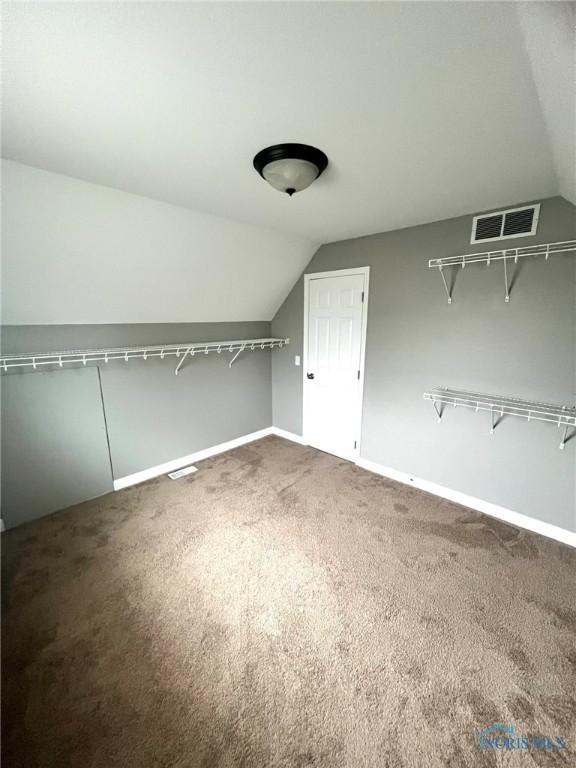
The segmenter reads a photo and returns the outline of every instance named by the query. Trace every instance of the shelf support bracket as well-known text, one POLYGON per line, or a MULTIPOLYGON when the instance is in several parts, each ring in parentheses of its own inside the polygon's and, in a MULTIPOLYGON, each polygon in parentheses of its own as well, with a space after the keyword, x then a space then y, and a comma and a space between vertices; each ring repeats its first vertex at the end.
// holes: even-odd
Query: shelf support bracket
POLYGON ((492 408, 490 412, 491 416, 491 422, 490 435, 494 434, 494 432, 496 425, 496 417, 494 409, 492 408))
POLYGON ((230 361, 228 365, 229 365, 230 370, 231 369, 234 363, 243 350, 244 352, 245 346, 244 344, 242 347, 238 349, 236 353, 230 361))
POLYGON ((452 299, 451 292, 449 288, 443 271, 443 267, 441 265, 439 268, 439 272, 442 279, 447 296, 448 301, 448 305, 452 303, 452 299))
POLYGON ((443 413, 443 409, 439 406, 435 399, 434 401, 433 399, 433 406, 436 412, 437 416, 437 423, 441 423, 443 413))
POLYGON ((191 347, 187 348, 177 366, 175 370, 175 375, 179 375, 178 374, 187 356, 190 353, 191 347))
MULTIPOLYGON (((565 423, 564 426, 563 434, 559 447, 560 450, 564 450, 566 443, 570 438, 569 433, 569 429, 570 425, 567 423, 565 423)), ((560 428, 562 425, 560 422, 558 425, 560 428)))
POLYGON ((503 260, 504 270, 505 293, 505 302, 510 302, 509 287, 507 267, 507 259, 506 256, 503 260))

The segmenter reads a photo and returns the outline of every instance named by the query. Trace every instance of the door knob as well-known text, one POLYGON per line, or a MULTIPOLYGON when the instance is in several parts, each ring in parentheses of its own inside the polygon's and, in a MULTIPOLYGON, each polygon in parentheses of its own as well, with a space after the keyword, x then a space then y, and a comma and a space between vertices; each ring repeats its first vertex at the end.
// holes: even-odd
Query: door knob
POLYGON ((314 373, 307 373, 307 378, 310 379, 314 379, 314 373))

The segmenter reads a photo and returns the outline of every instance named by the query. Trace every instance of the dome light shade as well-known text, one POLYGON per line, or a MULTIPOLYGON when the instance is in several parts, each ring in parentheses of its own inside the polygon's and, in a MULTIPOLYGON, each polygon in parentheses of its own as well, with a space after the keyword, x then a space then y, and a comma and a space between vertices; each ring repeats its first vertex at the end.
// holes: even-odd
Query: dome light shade
POLYGON ((271 186, 280 191, 286 192, 290 195, 306 188, 318 177, 318 168, 313 164, 305 160, 287 158, 287 159, 273 161, 267 164, 262 171, 262 175, 271 186))
POLYGON ((258 173, 276 189, 286 193, 290 196, 310 186, 314 180, 320 176, 327 166, 329 160, 322 151, 307 145, 290 143, 271 146, 262 150, 254 157, 253 164, 258 173))

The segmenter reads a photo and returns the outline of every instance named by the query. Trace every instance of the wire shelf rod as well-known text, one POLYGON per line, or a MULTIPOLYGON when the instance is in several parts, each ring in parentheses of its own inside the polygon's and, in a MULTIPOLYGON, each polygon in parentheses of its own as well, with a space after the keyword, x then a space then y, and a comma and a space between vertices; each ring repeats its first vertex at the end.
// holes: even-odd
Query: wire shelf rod
POLYGON ((450 267, 464 268, 469 264, 485 264, 489 267, 492 262, 502 262, 504 267, 504 286, 505 292, 504 296, 505 302, 509 302, 512 285, 508 278, 508 263, 511 259, 516 264, 520 258, 544 256, 547 261, 551 255, 569 253, 576 253, 576 240, 564 241, 512 248, 508 248, 477 253, 469 253, 456 256, 437 259, 429 259, 428 268, 438 270, 443 282, 443 286, 447 296, 448 304, 452 304, 452 295, 454 284, 449 286, 443 268, 450 267))
POLYGON ((564 434, 559 447, 563 449, 569 438, 568 432, 569 428, 576 428, 576 407, 548 403, 498 395, 490 395, 478 392, 438 387, 424 393, 424 399, 431 401, 437 414, 438 422, 442 420, 445 406, 472 409, 476 411, 485 411, 491 413, 491 426, 490 433, 493 434, 497 424, 496 417, 512 416, 524 419, 528 421, 538 421, 554 423, 560 428, 564 427, 564 434))
POLYGON ((488 265, 493 261, 514 259, 516 262, 519 258, 544 256, 546 260, 551 255, 563 253, 576 252, 576 240, 560 242, 495 250, 478 253, 472 253, 437 259, 431 259, 427 262, 430 269, 436 268, 441 269, 447 266, 458 266, 463 267, 471 263, 484 263, 488 265))
POLYGON ((280 348, 289 343, 289 338, 258 338, 209 342, 186 342, 175 344, 169 344, 77 350, 67 350, 52 352, 11 354, 0 356, 0 372, 4 373, 13 368, 31 368, 35 370, 40 366, 55 366, 62 369, 66 364, 86 364, 94 362, 108 362, 118 360, 149 359, 147 358, 174 356, 180 359, 179 368, 187 356, 194 357, 197 353, 206 354, 248 350, 280 348))

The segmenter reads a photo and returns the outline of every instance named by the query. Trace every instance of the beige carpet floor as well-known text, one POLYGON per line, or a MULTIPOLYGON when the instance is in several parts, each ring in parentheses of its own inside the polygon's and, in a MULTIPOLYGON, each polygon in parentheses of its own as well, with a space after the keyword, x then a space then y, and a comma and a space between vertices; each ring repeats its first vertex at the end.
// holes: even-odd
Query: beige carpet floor
POLYGON ((163 477, 58 513, 4 535, 3 765, 12 768, 304 768, 424 768, 474 766, 574 765, 576 761, 576 551, 375 475, 321 452, 271 437, 199 463, 200 472, 175 482, 163 477), (499 723, 514 725, 518 736, 565 737, 567 751, 479 752, 478 731, 499 723))

